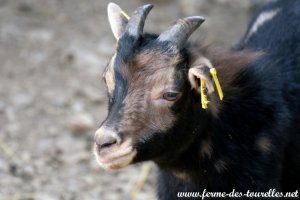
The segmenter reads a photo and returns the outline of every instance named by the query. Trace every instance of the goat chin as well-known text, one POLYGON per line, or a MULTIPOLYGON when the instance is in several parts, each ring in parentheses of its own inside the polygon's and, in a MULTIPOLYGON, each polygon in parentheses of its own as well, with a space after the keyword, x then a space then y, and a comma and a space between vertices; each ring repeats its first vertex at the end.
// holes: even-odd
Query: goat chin
POLYGON ((96 144, 94 148, 94 153, 97 163, 104 169, 108 171, 114 171, 125 167, 131 164, 137 152, 130 146, 131 147, 122 148, 118 150, 109 153, 109 154, 102 156, 99 154, 97 149, 96 144))

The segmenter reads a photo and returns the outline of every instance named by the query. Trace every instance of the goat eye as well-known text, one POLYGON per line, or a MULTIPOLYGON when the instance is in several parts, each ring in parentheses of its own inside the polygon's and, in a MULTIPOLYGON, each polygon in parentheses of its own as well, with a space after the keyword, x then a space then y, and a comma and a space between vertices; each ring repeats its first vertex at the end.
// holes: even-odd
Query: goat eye
POLYGON ((174 101, 177 100, 178 96, 178 93, 176 92, 167 92, 163 94, 163 98, 166 100, 170 101, 174 101))

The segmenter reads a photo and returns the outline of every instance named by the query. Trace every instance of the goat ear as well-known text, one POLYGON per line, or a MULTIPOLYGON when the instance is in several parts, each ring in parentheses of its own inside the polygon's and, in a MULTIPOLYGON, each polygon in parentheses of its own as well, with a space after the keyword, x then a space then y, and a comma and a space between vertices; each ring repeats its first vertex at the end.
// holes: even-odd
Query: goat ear
POLYGON ((109 3, 107 7, 108 17, 109 22, 114 36, 118 41, 120 37, 121 37, 125 30, 126 25, 128 22, 128 20, 125 15, 122 14, 123 12, 121 8, 118 5, 113 3, 109 3))
POLYGON ((188 78, 192 88, 193 88, 198 92, 200 93, 200 80, 203 80, 207 89, 208 94, 210 94, 213 92, 214 92, 213 80, 210 74, 210 70, 212 67, 212 65, 210 61, 206 58, 200 58, 193 63, 191 68, 189 70, 188 74, 188 78))

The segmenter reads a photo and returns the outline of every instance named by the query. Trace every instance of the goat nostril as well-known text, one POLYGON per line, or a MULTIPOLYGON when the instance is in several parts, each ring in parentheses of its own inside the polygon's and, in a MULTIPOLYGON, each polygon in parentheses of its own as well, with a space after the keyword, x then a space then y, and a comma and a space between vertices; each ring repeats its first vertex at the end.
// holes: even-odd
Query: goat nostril
POLYGON ((97 145, 99 145, 100 148, 105 148, 113 145, 117 143, 117 139, 114 137, 105 137, 107 138, 98 139, 97 137, 96 141, 97 145))

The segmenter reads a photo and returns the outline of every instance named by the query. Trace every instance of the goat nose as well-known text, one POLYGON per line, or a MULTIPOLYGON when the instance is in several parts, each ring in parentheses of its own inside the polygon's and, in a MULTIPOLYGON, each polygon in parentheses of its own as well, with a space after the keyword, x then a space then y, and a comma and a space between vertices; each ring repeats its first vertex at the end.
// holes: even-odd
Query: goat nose
POLYGON ((101 128, 97 130, 95 134, 95 139, 94 137, 95 142, 100 148, 104 148, 112 146, 115 144, 119 144, 120 143, 120 139, 115 132, 109 130, 105 128, 101 128))
POLYGON ((95 141, 97 145, 99 145, 100 148, 103 148, 108 147, 112 145, 117 143, 117 139, 116 138, 111 136, 106 136, 108 137, 102 138, 96 137, 95 141))

